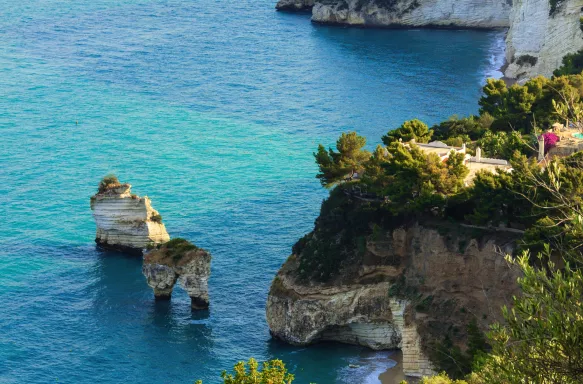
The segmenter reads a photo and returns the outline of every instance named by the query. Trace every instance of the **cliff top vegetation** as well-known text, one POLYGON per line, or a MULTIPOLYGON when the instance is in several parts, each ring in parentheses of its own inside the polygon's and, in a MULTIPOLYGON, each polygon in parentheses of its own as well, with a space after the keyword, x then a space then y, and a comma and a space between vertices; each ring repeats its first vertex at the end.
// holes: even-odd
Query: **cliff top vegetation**
MULTIPOLYGON (((583 118, 583 76, 579 74, 547 78, 537 77, 521 85, 508 86, 501 80, 489 79, 483 89, 479 115, 465 118, 453 117, 430 128, 419 120, 407 121, 381 138, 384 145, 378 145, 371 154, 366 148, 366 139, 353 132, 341 134, 334 149, 320 145, 314 156, 319 168, 318 178, 324 187, 333 188, 328 199, 324 201, 314 231, 298 241, 292 251, 299 256, 301 277, 327 281, 337 275, 344 265, 357 263, 367 238, 373 234, 374 228, 389 229, 418 217, 430 217, 488 227, 509 227, 526 231, 521 247, 538 253, 545 242, 557 247, 562 242, 573 244, 581 239, 561 236, 561 229, 548 227, 548 221, 561 213, 562 200, 538 187, 542 183, 551 183, 553 175, 548 164, 541 167, 533 156, 543 127, 549 127, 558 120, 578 124, 583 118), (422 150, 416 145, 435 139, 467 145, 469 151, 479 146, 488 157, 509 159, 513 171, 477 171, 471 183, 467 183, 468 170, 463 153, 452 152, 444 158, 422 150)), ((562 197, 578 203, 583 191, 583 171, 580 154, 555 161, 562 197)))
POLYGON ((104 176, 100 182, 98 186, 98 194, 102 194, 107 192, 115 188, 116 188, 129 185, 130 184, 124 183, 125 184, 120 183, 120 182, 116 175, 112 174, 107 174, 109 175, 104 176))
POLYGON ((183 238, 174 238, 165 243, 155 245, 145 256, 145 262, 150 263, 156 263, 166 265, 180 266, 189 262, 189 258, 187 256, 193 252, 197 254, 209 254, 206 250, 200 248, 183 238))
MULTIPOLYGON (((463 351, 450 340, 434 346, 445 358, 432 360, 456 379, 461 379, 473 369, 475 373, 456 383, 523 383, 526 377, 531 383, 578 383, 583 379, 583 324, 581 310, 581 267, 583 263, 583 152, 538 162, 534 155, 538 137, 555 122, 566 122, 567 126, 583 128, 583 76, 575 69, 574 58, 567 59, 555 78, 536 77, 521 85, 507 86, 503 81, 490 79, 484 87, 478 115, 465 118, 453 117, 432 127, 418 120, 411 120, 388 132, 373 152, 366 151, 366 139, 353 132, 341 135, 334 148, 319 147, 314 155, 319 168, 318 178, 324 187, 333 188, 322 206, 313 231, 298 241, 293 248, 300 279, 328 282, 351 268, 357 268, 362 262, 368 241, 389 230, 427 217, 453 223, 466 223, 485 228, 514 228, 524 231, 518 250, 523 256, 506 259, 525 275, 518 281, 524 295, 513 299, 513 310, 503 309, 504 323, 492 327, 487 345, 463 351), (488 157, 509 159, 513 171, 478 171, 470 184, 464 182, 468 171, 462 154, 453 152, 443 157, 423 150, 416 144, 439 140, 451 145, 466 144, 469 152, 480 146, 488 157), (560 260, 560 267, 554 264, 550 260, 560 260)), ((445 374, 424 381, 428 383, 454 383, 445 374)), ((544 134, 549 140, 546 152, 553 143, 550 134, 544 134)))

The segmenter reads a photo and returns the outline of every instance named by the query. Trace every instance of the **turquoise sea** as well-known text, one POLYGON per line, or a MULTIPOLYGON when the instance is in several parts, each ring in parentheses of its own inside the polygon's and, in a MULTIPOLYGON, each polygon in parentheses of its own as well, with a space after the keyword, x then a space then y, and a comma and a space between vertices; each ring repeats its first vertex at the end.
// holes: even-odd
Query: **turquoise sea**
POLYGON ((329 344, 297 349, 271 340, 263 311, 270 281, 297 239, 310 230, 326 192, 317 184, 312 154, 318 143, 331 144, 342 131, 355 130, 370 138, 370 145, 376 145, 383 133, 416 116, 432 124, 455 113, 465 115, 476 112, 480 88, 487 76, 498 76, 503 53, 503 32, 427 30, 368 30, 318 26, 309 23, 309 16, 274 12, 274 0, 92 0, 3 0, 0 11, 0 383, 152 383, 191 383, 198 378, 216 384, 220 373, 239 360, 282 358, 296 374, 298 383, 373 383, 390 364, 389 353, 371 353, 362 348, 329 344), (141 259, 96 250, 89 200, 100 178, 111 171, 132 184, 134 193, 147 194, 161 213, 171 235, 185 237, 210 250, 214 258, 210 285, 211 311, 191 313, 185 292, 176 292, 171 303, 156 304, 141 274, 141 259), (357 369, 347 368, 352 362, 363 366, 357 369))

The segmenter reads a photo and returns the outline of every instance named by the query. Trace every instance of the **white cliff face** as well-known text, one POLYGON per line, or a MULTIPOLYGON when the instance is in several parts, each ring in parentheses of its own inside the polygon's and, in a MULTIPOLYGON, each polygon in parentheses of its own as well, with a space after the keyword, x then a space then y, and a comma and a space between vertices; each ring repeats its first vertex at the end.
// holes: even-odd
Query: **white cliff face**
POLYGON ((91 207, 97 228, 96 235, 96 242, 103 247, 114 249, 139 253, 149 244, 155 244, 167 242, 169 237, 164 225, 156 219, 160 214, 151 207, 150 198, 131 195, 131 185, 123 184, 118 187, 109 189, 103 193, 98 193, 91 198, 91 207))
POLYGON ((211 256, 206 250, 200 249, 188 250, 184 252, 175 253, 171 250, 167 249, 165 244, 160 247, 150 252, 145 255, 142 271, 147 280, 148 285, 153 289, 156 300, 170 300, 173 289, 177 281, 187 293, 191 299, 191 309, 206 309, 209 305, 208 282, 210 275, 210 270, 211 256))
POLYGON ((338 24, 368 27, 444 27, 467 28, 509 28, 506 43, 506 67, 503 74, 508 78, 522 81, 539 75, 550 77, 553 71, 559 67, 564 56, 583 49, 583 33, 580 19, 582 15, 583 0, 556 0, 556 9, 551 10, 551 0, 280 0, 276 7, 281 10, 291 11, 312 9, 312 21, 325 24, 338 24))
POLYGON ((312 20, 319 23, 342 24, 377 27, 396 27, 403 26, 407 27, 426 26, 481 28, 500 28, 509 26, 509 16, 512 5, 510 0, 373 0, 317 0, 313 8, 312 20))
POLYGON ((506 41, 506 55, 508 66, 505 71, 505 77, 522 80, 539 75, 550 77, 553 71, 561 65, 562 58, 567 54, 583 49, 583 33, 580 20, 583 4, 583 0, 567 0, 559 2, 556 11, 551 11, 550 0, 514 0, 514 6, 510 16, 511 24, 506 41))

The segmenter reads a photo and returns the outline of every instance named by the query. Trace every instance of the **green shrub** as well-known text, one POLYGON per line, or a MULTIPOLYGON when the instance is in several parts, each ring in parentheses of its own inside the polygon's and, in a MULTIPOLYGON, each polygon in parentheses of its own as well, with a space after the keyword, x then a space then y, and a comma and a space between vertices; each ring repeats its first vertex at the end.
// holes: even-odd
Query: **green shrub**
POLYGON ((112 188, 115 188, 120 186, 121 185, 117 177, 113 174, 108 174, 101 180, 98 186, 98 193, 103 193, 112 188))
POLYGON ((156 214, 151 215, 150 219, 152 222, 161 223, 162 223, 162 216, 158 213, 154 213, 156 214))
POLYGON ((530 55, 522 55, 524 56, 520 56, 516 61, 517 64, 522 66, 523 65, 527 64, 531 66, 533 66, 537 64, 538 60, 538 58, 530 55))
MULTIPOLYGON (((288 372, 284 363, 280 360, 272 360, 262 363, 262 370, 259 369, 259 365, 255 359, 251 358, 247 363, 240 361, 234 367, 234 373, 228 373, 224 370, 221 375, 224 384, 291 384, 295 376, 288 372)), ((194 384, 202 384, 201 379, 194 384)))
POLYGON ((174 238, 169 241, 161 245, 161 249, 165 248, 168 253, 167 255, 176 261, 182 258, 185 253, 199 249, 198 247, 191 243, 187 240, 182 238, 174 238))
MULTIPOLYGON (((570 75, 576 75, 580 74, 583 70, 583 50, 577 51, 579 52, 568 54, 563 57, 561 66, 553 72, 553 75, 557 77, 561 76, 570 75)), ((583 21, 580 21, 581 25, 583 30, 583 21)), ((583 18, 580 19, 583 20, 583 18)))
POLYGON ((428 125, 417 119, 404 122, 399 128, 390 131, 382 137, 382 142, 386 145, 402 140, 403 142, 407 142, 414 140, 418 143, 428 143, 431 139, 433 134, 433 130, 429 130, 428 125))

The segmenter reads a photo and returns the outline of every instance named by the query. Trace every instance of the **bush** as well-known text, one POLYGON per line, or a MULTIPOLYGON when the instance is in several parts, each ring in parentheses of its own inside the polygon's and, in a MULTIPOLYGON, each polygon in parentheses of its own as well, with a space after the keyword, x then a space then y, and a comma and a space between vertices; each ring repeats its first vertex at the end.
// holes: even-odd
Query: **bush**
POLYGON ((529 154, 530 150, 529 145, 519 132, 513 131, 509 133, 505 132, 501 132, 493 133, 489 131, 481 138, 477 142, 477 146, 481 148, 484 152, 484 157, 487 157, 503 159, 510 159, 514 154, 517 151, 524 154, 529 154))
POLYGON ((198 247, 191 243, 187 240, 183 238, 174 238, 166 243, 159 246, 160 249, 165 249, 169 257, 176 261, 182 258, 185 253, 199 249, 198 247))
POLYGON ((121 185, 117 177, 113 174, 108 174, 101 180, 98 186, 98 193, 104 193, 109 189, 118 187, 121 185))
POLYGON ((518 58, 516 62, 517 64, 522 66, 523 65, 527 64, 531 66, 535 66, 538 61, 538 58, 530 55, 523 55, 518 58))
POLYGON ((414 140, 418 143, 428 143, 431 139, 433 134, 433 130, 429 130, 428 125, 417 119, 413 119, 405 122, 398 128, 389 132, 381 138, 383 142, 387 146, 394 142, 401 140, 404 142, 408 142, 414 140))
POLYGON ((161 223, 162 223, 162 216, 158 213, 154 213, 156 214, 151 215, 150 219, 152 222, 161 223))
MULTIPOLYGON (((295 377, 287 371, 284 363, 280 360, 272 360, 262 363, 262 370, 259 369, 259 365, 255 359, 252 358, 246 363, 242 361, 237 363, 234 367, 234 372, 233 374, 223 371, 221 375, 224 384, 291 384, 295 377)), ((194 384, 202 384, 201 379, 194 384)))

